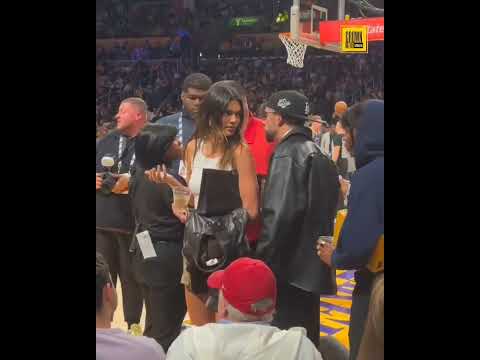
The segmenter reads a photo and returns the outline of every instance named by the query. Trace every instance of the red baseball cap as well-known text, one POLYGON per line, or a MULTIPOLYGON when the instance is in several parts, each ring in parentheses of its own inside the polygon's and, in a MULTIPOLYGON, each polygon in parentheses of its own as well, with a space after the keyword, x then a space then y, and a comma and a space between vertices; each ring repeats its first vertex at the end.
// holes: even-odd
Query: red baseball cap
POLYGON ((210 275, 207 282, 210 288, 222 290, 224 296, 228 303, 243 313, 257 316, 261 316, 270 312, 275 308, 277 295, 276 280, 274 275, 270 268, 262 261, 244 257, 234 261, 224 270, 217 271, 210 275))

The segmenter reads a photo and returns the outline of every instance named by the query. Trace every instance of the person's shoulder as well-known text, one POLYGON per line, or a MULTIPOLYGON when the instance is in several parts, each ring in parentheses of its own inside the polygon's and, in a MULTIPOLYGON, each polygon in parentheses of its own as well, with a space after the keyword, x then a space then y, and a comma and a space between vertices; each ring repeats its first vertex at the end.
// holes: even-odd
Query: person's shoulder
POLYGON ((247 143, 243 142, 241 142, 235 147, 234 152, 234 156, 237 157, 242 157, 246 155, 251 155, 251 151, 247 143))
POLYGON ((193 153, 197 145, 197 139, 193 138, 187 143, 185 150, 186 149, 187 154, 188 153, 193 153))
POLYGON ((180 112, 178 112, 161 118, 156 121, 156 124, 169 124, 173 122, 178 121, 179 115, 180 117, 180 112))
POLYGON ((153 359, 165 359, 165 354, 164 350, 161 345, 157 343, 154 339, 148 337, 142 336, 132 336, 127 334, 128 337, 132 345, 137 347, 143 354, 142 359, 148 360, 153 359))
POLYGON ((119 132, 116 130, 112 130, 103 137, 97 141, 97 146, 100 146, 106 143, 110 143, 111 142, 119 137, 119 132))
POLYGON ((174 340, 169 349, 168 354, 170 355, 175 352, 180 350, 185 352, 185 344, 189 343, 193 337, 197 337, 202 335, 204 333, 211 332, 212 326, 217 326, 217 323, 211 323, 201 326, 190 326, 181 332, 178 337, 174 340))
POLYGON ((384 175, 384 157, 378 157, 371 161, 367 164, 363 166, 356 170, 357 177, 368 177, 372 176, 376 178, 381 178, 383 181, 384 175))
POLYGON ((117 348, 121 346, 126 354, 130 353, 136 357, 146 360, 156 359, 157 360, 161 360, 165 359, 165 353, 161 345, 160 345, 153 339, 142 336, 133 336, 125 332, 118 329, 110 329, 99 331, 97 328, 97 346, 100 339, 109 346, 113 346, 117 348))
MULTIPOLYGON (((203 327, 193 326, 189 326, 184 330, 182 331, 176 339, 177 340, 181 341, 186 338, 188 338, 194 335, 194 331, 195 333, 199 328, 201 332, 203 327)), ((208 323, 207 325, 209 325, 208 323)))
POLYGON ((317 348, 309 338, 305 336, 303 336, 299 348, 298 358, 301 359, 306 359, 319 360, 323 360, 322 354, 321 354, 317 348))
POLYGON ((190 326, 183 330, 170 346, 167 355, 168 359, 191 359, 195 351, 197 340, 201 339, 212 348, 213 346, 212 342, 204 339, 211 339, 213 338, 218 339, 215 334, 219 334, 215 331, 219 325, 215 323, 211 323, 201 326, 190 326))
POLYGON ((384 158, 380 157, 372 161, 367 164, 356 170, 351 180, 352 184, 352 188, 354 188, 358 191, 375 189, 377 191, 382 191, 384 188, 384 158))
POLYGON ((301 327, 293 327, 285 331, 295 337, 299 337, 300 340, 298 348, 298 359, 302 359, 306 358, 314 360, 322 360, 322 357, 316 346, 313 343, 307 336, 306 328, 301 327))
POLYGON ((313 155, 317 160, 323 161, 325 157, 321 151, 320 147, 313 141, 300 136, 294 136, 289 145, 285 149, 283 153, 291 158, 293 162, 300 166, 304 168, 308 167, 308 166, 313 155))

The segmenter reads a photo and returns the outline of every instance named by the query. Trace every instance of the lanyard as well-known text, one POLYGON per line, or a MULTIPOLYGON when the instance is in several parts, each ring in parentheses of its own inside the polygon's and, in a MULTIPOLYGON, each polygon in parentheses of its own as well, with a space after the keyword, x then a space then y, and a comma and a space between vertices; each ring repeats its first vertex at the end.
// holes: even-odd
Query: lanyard
MULTIPOLYGON (((120 174, 122 163, 122 155, 125 149, 124 148, 124 142, 125 138, 122 136, 121 135, 119 140, 118 159, 119 159, 118 166, 118 174, 120 174)), ((132 167, 135 160, 135 153, 133 153, 130 163, 128 171, 129 175, 132 167)))
MULTIPOLYGON (((177 136, 179 140, 181 145, 183 145, 183 110, 180 114, 178 121, 178 132, 177 136)), ((178 174, 184 178, 186 178, 186 169, 185 164, 183 160, 180 160, 179 164, 178 173, 178 174)))
POLYGON ((183 144, 183 112, 184 111, 180 112, 180 115, 178 119, 178 135, 177 133, 180 143, 183 144))

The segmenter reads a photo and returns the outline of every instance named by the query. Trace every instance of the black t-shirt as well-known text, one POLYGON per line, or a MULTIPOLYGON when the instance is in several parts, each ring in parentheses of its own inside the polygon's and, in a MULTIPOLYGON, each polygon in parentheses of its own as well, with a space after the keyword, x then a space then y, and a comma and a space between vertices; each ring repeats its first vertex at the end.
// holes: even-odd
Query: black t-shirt
MULTIPOLYGON (((152 182, 147 179, 142 168, 138 166, 133 172, 130 182, 129 193, 132 200, 133 213, 138 224, 138 232, 148 230, 153 241, 171 241, 182 242, 183 236, 184 226, 173 213, 171 206, 173 199, 173 194, 171 188, 165 184, 157 184, 152 182)), ((173 175, 184 185, 186 186, 185 181, 181 177, 173 175)))
MULTIPOLYGON (((132 213, 130 197, 126 194, 117 194, 103 195, 100 191, 96 191, 96 227, 109 230, 118 230, 128 232, 133 232, 134 228, 134 219, 132 213)), ((123 151, 119 154, 119 145, 121 134, 117 131, 113 131, 102 139, 96 142, 96 172, 101 173, 107 171, 101 164, 101 159, 107 155, 114 157, 116 163, 111 170, 112 173, 128 173, 130 168, 132 157, 134 153, 134 144, 135 138, 131 139, 123 136, 123 151), (119 172, 118 167, 119 159, 121 159, 121 168, 119 172)))
POLYGON ((339 156, 337 160, 337 166, 339 174, 340 175, 345 178, 347 177, 348 171, 348 161, 346 158, 342 158, 343 146, 343 141, 341 136, 336 134, 334 134, 332 140, 332 149, 333 151, 333 146, 338 146, 340 147, 339 156))
POLYGON ((333 156, 333 152, 334 146, 340 146, 340 151, 339 160, 341 156, 342 144, 342 138, 340 135, 329 133, 330 138, 329 149, 331 155, 333 156))
POLYGON ((332 138, 333 146, 340 146, 341 148, 342 144, 342 137, 339 135, 335 134, 331 136, 333 137, 332 138))

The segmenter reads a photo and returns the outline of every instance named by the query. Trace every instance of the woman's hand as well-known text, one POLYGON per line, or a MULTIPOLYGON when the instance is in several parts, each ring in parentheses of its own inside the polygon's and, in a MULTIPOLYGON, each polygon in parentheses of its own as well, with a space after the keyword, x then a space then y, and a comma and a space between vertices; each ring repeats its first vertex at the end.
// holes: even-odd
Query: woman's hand
POLYGON ((175 216, 184 224, 186 223, 188 216, 188 210, 184 209, 180 209, 175 207, 173 203, 172 206, 172 210, 175 216))

